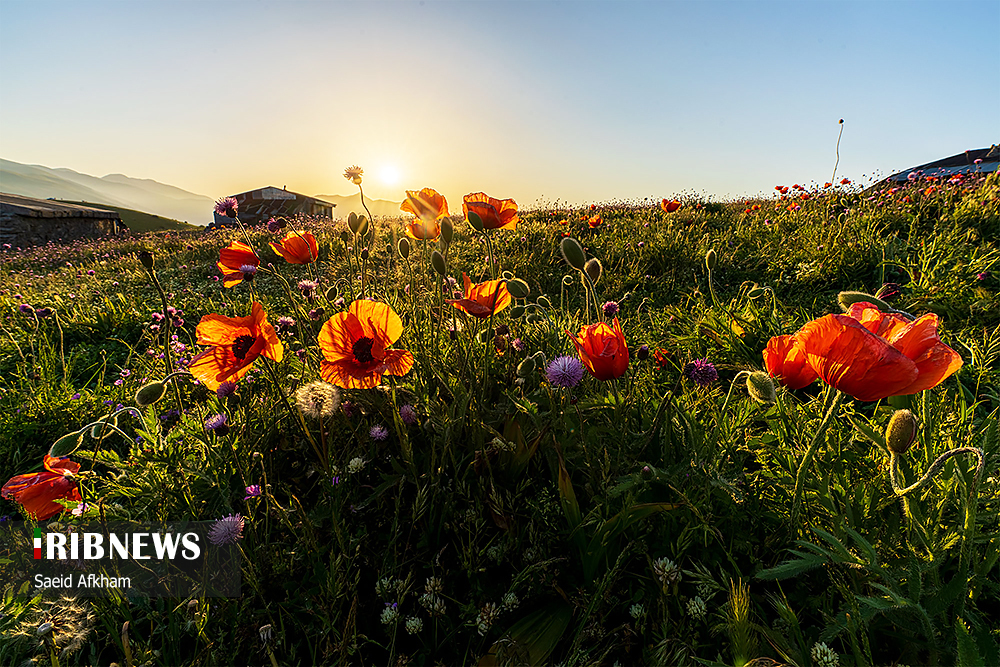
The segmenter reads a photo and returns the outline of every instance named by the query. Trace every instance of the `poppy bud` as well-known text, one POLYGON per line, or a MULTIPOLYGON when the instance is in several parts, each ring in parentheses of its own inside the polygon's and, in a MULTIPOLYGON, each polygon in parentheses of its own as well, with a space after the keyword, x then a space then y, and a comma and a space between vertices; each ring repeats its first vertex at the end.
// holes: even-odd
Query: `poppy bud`
POLYGON ((562 282, 563 286, 571 286, 573 283, 573 276, 569 275, 567 275, 563 277, 562 282))
POLYGON ((774 384, 771 378, 765 371, 758 371, 751 372, 746 381, 747 390, 751 398, 763 405, 773 405, 776 401, 776 394, 774 384))
POLYGON ((767 292, 766 288, 759 287, 755 287, 749 290, 747 297, 751 300, 755 300, 761 297, 767 292))
POLYGON ((552 306, 550 301, 547 297, 543 295, 544 296, 539 296, 536 300, 537 305, 547 309, 550 309, 552 306))
POLYGON ((393 250, 393 246, 391 242, 390 242, 386 244, 385 249, 386 255, 391 256, 393 250))
POLYGON ((410 244, 408 238, 404 237, 401 237, 397 245, 397 249, 400 256, 404 259, 408 259, 410 252, 410 244))
POLYGON ((637 349, 636 356, 639 361, 645 361, 649 356, 649 345, 643 344, 637 349))
POLYGON ((909 449, 916 437, 918 425, 916 419, 911 411, 903 409, 895 412, 888 423, 885 434, 886 445, 894 454, 903 454, 909 449))
POLYGON ((718 260, 717 254, 714 249, 709 249, 705 256, 705 263, 708 271, 712 271, 716 268, 718 260))
POLYGON ((587 261, 584 267, 584 270, 593 283, 597 283, 602 275, 603 268, 601 262, 596 258, 592 258, 587 261))
POLYGON ((525 314, 525 306, 514 306, 508 311, 511 318, 519 318, 525 314))
POLYGON ((849 311, 852 305, 859 302, 868 302, 875 306, 882 312, 892 312, 893 308, 887 303, 867 293, 845 291, 839 293, 837 298, 841 307, 845 312, 849 311))
POLYGON ((340 237, 342 241, 345 245, 349 244, 351 240, 351 236, 349 232, 345 231, 342 231, 340 237))
POLYGON ((467 217, 469 222, 473 227, 475 229, 480 232, 484 230, 484 226, 483 222, 481 218, 478 214, 473 211, 469 211, 467 217))
POLYGON ((518 377, 525 378, 529 377, 535 371, 536 365, 535 361, 533 357, 528 357, 517 366, 516 373, 518 377))
POLYGON ((581 245, 573 237, 566 237, 561 240, 560 249, 563 257, 568 264, 575 269, 583 271, 586 263, 586 255, 581 245))
POLYGON ((143 267, 150 271, 153 267, 153 256, 150 252, 146 251, 139 251, 138 256, 139 260, 143 267))
POLYGON ((348 226, 353 234, 358 234, 360 229, 360 225, 359 218, 356 213, 351 212, 348 218, 348 226))
POLYGON ((433 268, 439 275, 444 276, 446 275, 446 269, 443 255, 438 250, 434 250, 431 255, 431 263, 433 268))
POLYGON ((525 298, 529 295, 530 291, 528 284, 523 280, 515 278, 515 279, 507 281, 506 286, 508 293, 514 298, 525 298))
POLYGON ((331 303, 337 299, 338 295, 338 290, 336 285, 331 285, 326 291, 324 296, 327 301, 331 303))
POLYGON ((505 281, 509 281, 513 280, 514 276, 515 275, 511 272, 507 270, 506 270, 501 273, 501 279, 505 281))
POLYGON ((440 223, 441 229, 441 238, 446 246, 452 242, 454 231, 454 226, 451 220, 447 218, 443 218, 440 223))
POLYGON ((56 457, 63 457, 73 453, 82 443, 83 439, 83 435, 82 431, 77 431, 65 435, 56 440, 50 448, 49 452, 49 456, 56 457))
POLYGON ((546 365, 546 360, 543 352, 538 350, 531 358, 535 360, 536 368, 540 368, 546 365))
POLYGON ((166 394, 166 384, 159 382, 151 382, 139 388, 136 393, 134 399, 135 403, 140 407, 144 407, 155 403, 161 399, 166 394))
POLYGON ((367 261, 370 256, 370 252, 369 252, 368 248, 363 248, 360 254, 361 258, 363 261, 367 261))
POLYGON ((108 421, 104 420, 93 425, 90 432, 90 437, 94 439, 101 440, 115 432, 111 427, 117 427, 117 417, 108 421))

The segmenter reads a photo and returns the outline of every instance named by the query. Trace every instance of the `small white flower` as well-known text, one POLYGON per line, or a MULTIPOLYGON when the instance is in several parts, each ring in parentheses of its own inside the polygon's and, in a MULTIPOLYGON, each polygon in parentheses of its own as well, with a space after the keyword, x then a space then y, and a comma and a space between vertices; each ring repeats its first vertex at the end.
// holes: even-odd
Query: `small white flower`
POLYGON ((823 642, 818 642, 813 645, 810 653, 813 662, 820 667, 839 667, 839 655, 823 642))
POLYGON ((485 554, 488 558, 494 561, 499 562, 502 558, 504 554, 504 549, 499 545, 493 545, 488 547, 485 554))
POLYGON ((434 594, 426 593, 419 598, 419 602, 428 612, 432 616, 444 616, 446 609, 444 599, 434 594))
POLYGON ((644 614, 644 608, 642 604, 636 603, 630 606, 629 612, 633 619, 639 620, 644 614))
POLYGON ((348 464, 347 469, 348 474, 355 474, 361 471, 365 464, 364 460, 358 457, 354 457, 348 464))
POLYGON ((518 606, 519 602, 518 598, 515 594, 511 592, 506 594, 501 602, 503 609, 509 611, 514 609, 518 606))
POLYGON ((656 576, 662 585, 666 586, 672 584, 680 582, 682 575, 680 568, 671 560, 665 557, 662 557, 653 562, 653 569, 656 576))
POLYGON ((487 633, 499 614, 495 604, 491 603, 485 603, 480 611, 476 623, 479 634, 483 637, 487 633))
POLYGON ((443 590, 443 584, 440 578, 431 576, 433 577, 428 577, 425 583, 425 590, 427 594, 432 595, 440 594, 443 590))
POLYGON ((392 577, 383 577, 377 582, 375 587, 377 595, 382 598, 387 598, 395 587, 395 583, 392 577))
POLYGON ((707 612, 707 606, 704 600, 699 596, 697 596, 690 600, 689 600, 686 606, 687 613, 694 618, 700 620, 704 617, 707 612))
POLYGON ((397 603, 387 604, 387 605, 383 610, 381 614, 381 622, 385 625, 391 625, 398 621, 399 617, 399 613, 397 607, 397 603))
POLYGON ((405 623, 405 627, 406 631, 410 634, 416 634, 421 631, 423 626, 423 622, 421 618, 413 616, 408 617, 405 623))

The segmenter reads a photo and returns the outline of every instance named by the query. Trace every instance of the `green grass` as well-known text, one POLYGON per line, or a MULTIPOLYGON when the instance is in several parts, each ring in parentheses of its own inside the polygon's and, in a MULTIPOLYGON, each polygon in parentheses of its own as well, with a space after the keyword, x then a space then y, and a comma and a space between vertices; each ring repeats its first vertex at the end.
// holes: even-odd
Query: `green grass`
MULTIPOLYGON (((767 659, 794 665, 918 665, 999 664, 1000 453, 1000 247, 1000 178, 955 183, 917 182, 896 191, 829 188, 802 198, 729 202, 689 201, 674 214, 637 201, 524 212, 516 230, 482 235, 456 217, 454 238, 444 255, 448 277, 482 282, 495 270, 526 281, 531 293, 490 320, 475 320, 446 305, 429 258, 437 243, 412 242, 408 261, 396 252, 401 224, 383 221, 373 243, 318 220, 300 222, 319 239, 320 261, 303 267, 287 264, 267 246, 279 238, 258 227, 246 231, 263 264, 253 281, 228 289, 215 279, 220 248, 245 236, 237 230, 157 234, 0 254, 0 479, 40 469, 41 456, 56 439, 134 401, 138 388, 166 374, 165 342, 175 365, 201 351, 195 327, 205 315, 245 316, 257 299, 274 325, 283 316, 296 321, 278 334, 285 354, 269 371, 259 358, 234 395, 223 399, 181 376, 158 402, 117 420, 126 437, 87 438, 71 458, 84 466, 83 497, 108 520, 214 520, 237 511, 245 517, 242 598, 38 600, 7 587, 0 619, 0 664, 49 663, 50 653, 33 635, 40 622, 52 621, 61 664, 243 665, 386 664, 552 664, 761 665, 767 659), (865 404, 849 397, 824 419, 832 392, 820 382, 793 392, 778 385, 775 405, 761 405, 747 394, 744 372, 760 370, 768 341, 838 309, 839 291, 878 291, 885 282, 901 285, 890 305, 915 315, 938 314, 941 339, 964 358, 961 370, 922 394, 865 404), (363 295, 392 305, 404 329, 392 346, 414 354, 413 370, 372 390, 341 390, 343 408, 319 419, 296 407, 296 390, 320 378, 322 354, 316 339, 324 322, 363 295), (585 377, 571 390, 553 386, 532 360, 577 354, 566 332, 597 322, 594 306, 614 300, 631 356, 627 372, 615 382, 585 377), (985 475, 975 486, 975 458, 969 451, 950 458, 922 488, 900 499, 893 490, 883 434, 892 413, 903 406, 913 411, 919 424, 916 442, 897 465, 906 484, 914 483, 945 451, 974 446, 986 455, 985 475), (559 253, 567 232, 604 265, 592 295, 559 253), (162 297, 135 255, 151 251, 155 274, 179 322, 152 328, 162 297), (684 372, 688 361, 705 358, 715 365, 719 379, 699 387, 684 372), (203 425, 213 413, 227 414, 229 434, 211 434, 203 425), (808 447, 815 455, 801 475, 801 507, 795 508, 796 481, 808 447), (321 285, 310 299, 295 286, 308 278, 321 285), (20 304, 54 310, 47 318, 23 313, 20 304), (403 422, 401 406, 413 406, 416 423, 403 422), (251 483, 263 487, 260 497, 243 500, 251 483), (710 274, 704 260, 710 248, 719 260, 710 274), (605 222, 595 230, 585 220, 599 211, 605 222), (661 354, 642 361, 639 345, 661 354)), ((0 512, 16 516, 20 506, 0 500, 0 512)), ((0 587, 12 579, 0 561, 0 587)))
POLYGON ((66 203, 92 207, 119 213, 122 221, 133 234, 162 231, 198 231, 200 227, 176 220, 131 209, 107 205, 76 201, 60 200, 66 203))

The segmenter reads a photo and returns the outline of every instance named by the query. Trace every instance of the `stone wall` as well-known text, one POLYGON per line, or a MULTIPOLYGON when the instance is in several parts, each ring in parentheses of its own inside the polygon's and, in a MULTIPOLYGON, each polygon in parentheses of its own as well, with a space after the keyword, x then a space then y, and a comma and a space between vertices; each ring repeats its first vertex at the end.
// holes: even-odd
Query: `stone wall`
POLYGON ((113 236, 121 222, 115 218, 67 217, 38 217, 21 215, 4 212, 0 214, 0 243, 9 244, 13 247, 27 248, 33 246, 43 245, 50 241, 59 242, 67 242, 82 238, 92 238, 104 236, 113 236))

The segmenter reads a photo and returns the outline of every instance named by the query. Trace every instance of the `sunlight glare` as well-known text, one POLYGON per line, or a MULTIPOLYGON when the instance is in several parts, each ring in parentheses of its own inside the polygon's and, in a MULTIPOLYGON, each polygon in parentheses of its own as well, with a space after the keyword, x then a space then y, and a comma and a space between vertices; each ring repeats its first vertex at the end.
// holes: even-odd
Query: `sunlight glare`
POLYGON ((386 185, 397 185, 400 180, 399 170, 393 165, 384 165, 381 169, 379 173, 380 180, 386 185))

